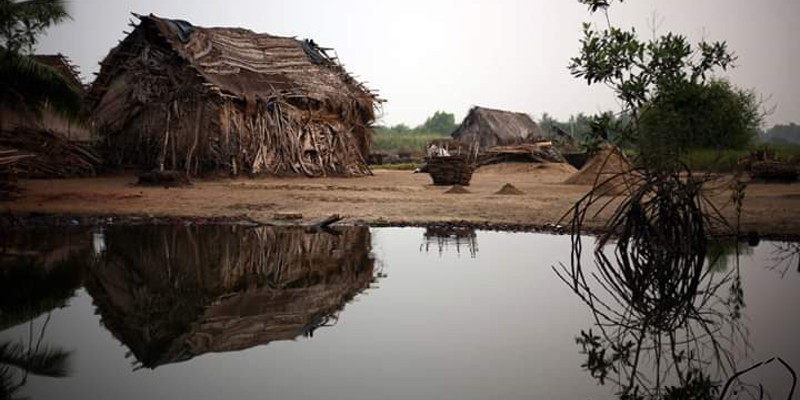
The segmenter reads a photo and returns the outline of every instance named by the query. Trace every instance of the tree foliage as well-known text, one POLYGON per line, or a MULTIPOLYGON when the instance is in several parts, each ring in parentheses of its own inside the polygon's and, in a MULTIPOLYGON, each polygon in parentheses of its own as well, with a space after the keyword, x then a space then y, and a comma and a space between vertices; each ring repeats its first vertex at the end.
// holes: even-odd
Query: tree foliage
POLYGON ((421 131, 441 134, 448 135, 454 132, 457 127, 454 116, 453 114, 442 111, 437 111, 430 117, 417 129, 421 131))
POLYGON ((567 121, 559 121, 547 113, 543 113, 539 123, 543 130, 553 137, 557 129, 572 136, 584 149, 591 151, 604 141, 610 140, 622 144, 621 135, 624 126, 628 123, 629 119, 627 115, 623 113, 619 115, 609 111, 605 111, 596 115, 589 115, 582 113, 571 115, 567 121))
POLYGON ((753 142, 757 135, 761 119, 758 100, 753 92, 738 89, 725 80, 714 79, 704 83, 686 83, 669 87, 665 91, 642 107, 639 123, 639 144, 645 154, 658 154, 677 157, 693 149, 743 149, 753 142))
POLYGON ((574 76, 586 80, 588 84, 602 83, 610 86, 629 111, 635 114, 644 103, 652 100, 662 92, 667 92, 688 83, 699 83, 704 82, 708 74, 716 68, 725 70, 731 66, 736 57, 728 51, 726 42, 700 42, 697 47, 692 47, 685 36, 669 33, 651 41, 643 41, 638 38, 635 28, 628 31, 613 27, 603 30, 596 30, 587 22, 583 27, 584 36, 581 42, 580 56, 572 58, 569 68, 574 76))
POLYGON ((378 134, 415 134, 434 135, 447 136, 454 132, 458 126, 455 122, 455 118, 453 114, 442 111, 436 111, 432 116, 428 117, 424 123, 412 129, 407 125, 402 123, 392 126, 379 126, 375 128, 378 134))
POLYGON ((54 68, 37 62, 31 55, 40 36, 47 28, 68 18, 64 2, 60 0, 28 0, 24 1, 0 0, 0 104, 5 108, 26 111, 38 116, 46 107, 73 120, 79 119, 82 115, 82 95, 79 88, 75 87, 54 68))
POLYGON ((775 125, 766 132, 763 138, 767 141, 777 143, 787 143, 800 144, 800 125, 794 123, 790 123, 785 125, 780 124, 775 125))
MULTIPOLYGON (((724 42, 701 42, 693 46, 686 37, 671 32, 651 40, 641 40, 635 29, 625 30, 609 25, 607 29, 597 29, 592 24, 584 23, 579 56, 572 58, 569 68, 573 76, 585 80, 589 85, 603 84, 611 88, 623 105, 622 113, 630 117, 626 123, 616 127, 621 133, 617 139, 634 147, 646 158, 660 162, 649 165, 658 168, 670 166, 686 149, 710 146, 732 148, 739 148, 749 143, 761 121, 755 94, 734 87, 726 81, 710 79, 714 71, 731 69, 736 58, 724 42)), ((610 2, 581 0, 593 12, 600 10, 606 12, 610 2)), ((591 130, 596 133, 607 131, 598 125, 591 130)), ((601 119, 595 119, 597 125, 605 122, 601 119)))
POLYGON ((23 1, 5 0, 0 0, 0 46, 13 53, 32 53, 39 37, 48 28, 69 18, 63 0, 27 0, 23 1))

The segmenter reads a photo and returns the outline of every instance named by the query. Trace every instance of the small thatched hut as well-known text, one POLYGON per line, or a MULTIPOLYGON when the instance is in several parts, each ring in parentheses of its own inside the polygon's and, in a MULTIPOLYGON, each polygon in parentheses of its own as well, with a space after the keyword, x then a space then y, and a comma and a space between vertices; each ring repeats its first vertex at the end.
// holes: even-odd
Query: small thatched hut
POLYGON ((192 176, 220 171, 235 174, 302 174, 312 176, 335 175, 353 176, 369 174, 366 159, 370 145, 377 96, 347 73, 337 60, 312 41, 262 34, 239 28, 202 28, 184 21, 137 15, 139 22, 132 31, 105 59, 89 95, 93 126, 103 140, 107 161, 112 165, 183 170, 192 176))
MULTIPOLYGON (((90 138, 88 127, 82 124, 73 122, 45 108, 40 115, 35 115, 29 112, 3 108, 0 112, 0 131, 12 132, 19 131, 21 135, 31 131, 48 131, 59 135, 71 141, 88 142, 90 138)), ((67 57, 61 54, 53 55, 36 55, 32 56, 36 61, 57 71, 79 92, 84 93, 86 89, 80 79, 78 70, 67 57)))
POLYGON ((477 145, 481 148, 538 142, 546 139, 543 131, 527 114, 477 107, 473 107, 459 127, 452 135, 453 138, 469 146, 477 145))

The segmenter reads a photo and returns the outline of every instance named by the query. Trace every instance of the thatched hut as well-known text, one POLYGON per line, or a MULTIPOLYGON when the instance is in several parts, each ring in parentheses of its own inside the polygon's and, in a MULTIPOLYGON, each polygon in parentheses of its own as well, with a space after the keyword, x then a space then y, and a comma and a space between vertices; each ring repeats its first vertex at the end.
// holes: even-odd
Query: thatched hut
POLYGON ((281 174, 358 176, 370 173, 365 160, 370 146, 377 96, 347 73, 338 60, 312 41, 262 34, 239 28, 202 28, 184 21, 137 15, 139 22, 132 31, 101 63, 101 70, 89 93, 93 127, 104 142, 107 160, 111 165, 182 170, 191 175, 224 172, 234 174, 281 174))
POLYGON ((346 303, 371 286, 376 277, 371 250, 371 234, 367 227, 342 227, 337 235, 326 233, 309 233, 302 229, 213 225, 209 226, 137 226, 121 229, 109 228, 105 233, 106 250, 87 268, 85 285, 97 308, 104 326, 119 340, 129 347, 138 365, 148 368, 184 361, 206 353, 235 351, 283 340, 312 335, 315 330, 334 322, 346 303))
POLYGON ((476 144, 481 148, 529 143, 546 140, 546 136, 542 130, 527 114, 477 107, 473 107, 459 127, 451 136, 469 147, 476 144))
MULTIPOLYGON (((25 135, 32 131, 48 131, 56 134, 70 141, 83 142, 88 142, 90 138, 89 130, 86 125, 74 122, 45 108, 39 116, 29 112, 3 108, 0 112, 0 131, 10 132, 25 135)), ((85 93, 85 87, 82 82, 78 71, 68 58, 61 54, 53 55, 36 55, 32 56, 37 62, 53 69, 61 75, 80 93, 85 93)))

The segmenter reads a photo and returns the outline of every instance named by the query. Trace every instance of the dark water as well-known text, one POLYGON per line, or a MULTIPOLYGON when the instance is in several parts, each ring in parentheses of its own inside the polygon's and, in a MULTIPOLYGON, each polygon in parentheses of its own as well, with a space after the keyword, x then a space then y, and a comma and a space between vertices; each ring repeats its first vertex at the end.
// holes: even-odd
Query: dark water
MULTIPOLYGON (((613 398, 620 387, 607 380, 603 386, 583 366, 588 361, 574 338, 595 325, 593 313, 551 269, 570 260, 570 237, 533 234, 413 229, 340 228, 335 234, 226 226, 136 226, 89 230, 4 232, 0 343, 20 343, 24 352, 35 349, 68 352, 69 376, 59 378, 29 377, 14 395, 42 399, 139 398, 216 399, 565 399, 613 398)), ((716 321, 712 335, 739 370, 776 355, 800 371, 800 278, 798 245, 764 241, 755 248, 744 248, 739 268, 744 304, 737 322, 716 321)), ((787 370, 774 361, 748 375, 747 383, 761 383, 776 398, 785 398, 792 381, 787 370)), ((710 279, 730 277, 737 267, 733 257, 713 264, 710 279)), ((731 284, 718 287, 720 301, 707 306, 728 315, 731 284)), ((708 372, 723 382, 729 375, 708 359, 708 372)), ((696 342, 699 355, 710 342, 707 337, 696 342)), ((8 382, 14 387, 23 376, 17 373, 8 382)), ((644 360, 642 371, 655 364, 644 360)))

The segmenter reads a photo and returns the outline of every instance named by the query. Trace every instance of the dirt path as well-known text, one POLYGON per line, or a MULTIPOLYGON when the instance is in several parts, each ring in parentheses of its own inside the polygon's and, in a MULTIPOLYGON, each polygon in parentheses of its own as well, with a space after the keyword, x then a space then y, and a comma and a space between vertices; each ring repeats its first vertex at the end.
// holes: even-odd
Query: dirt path
MULTIPOLYGON (((590 187, 560 184, 575 170, 563 165, 492 165, 477 171, 466 194, 444 194, 450 188, 432 186, 429 175, 400 171, 375 170, 375 176, 363 178, 273 178, 203 181, 187 188, 145 188, 133 186, 135 178, 131 176, 107 178, 20 182, 24 190, 23 196, 11 202, 0 203, 0 212, 25 213, 31 212, 76 215, 115 215, 205 217, 231 217, 244 216, 261 221, 270 221, 276 213, 300 213, 307 219, 324 217, 333 214, 342 214, 351 222, 361 222, 373 225, 398 225, 443 222, 461 222, 485 226, 543 226, 556 223, 575 201, 588 191, 590 187), (494 195, 507 182, 525 193, 521 195, 494 195)), ((772 235, 800 235, 800 184, 766 184, 752 183, 748 186, 742 228, 772 235)), ((721 207, 727 203, 727 197, 721 196, 715 200, 721 207)), ((595 227, 602 225, 602 217, 590 222, 595 227)))

